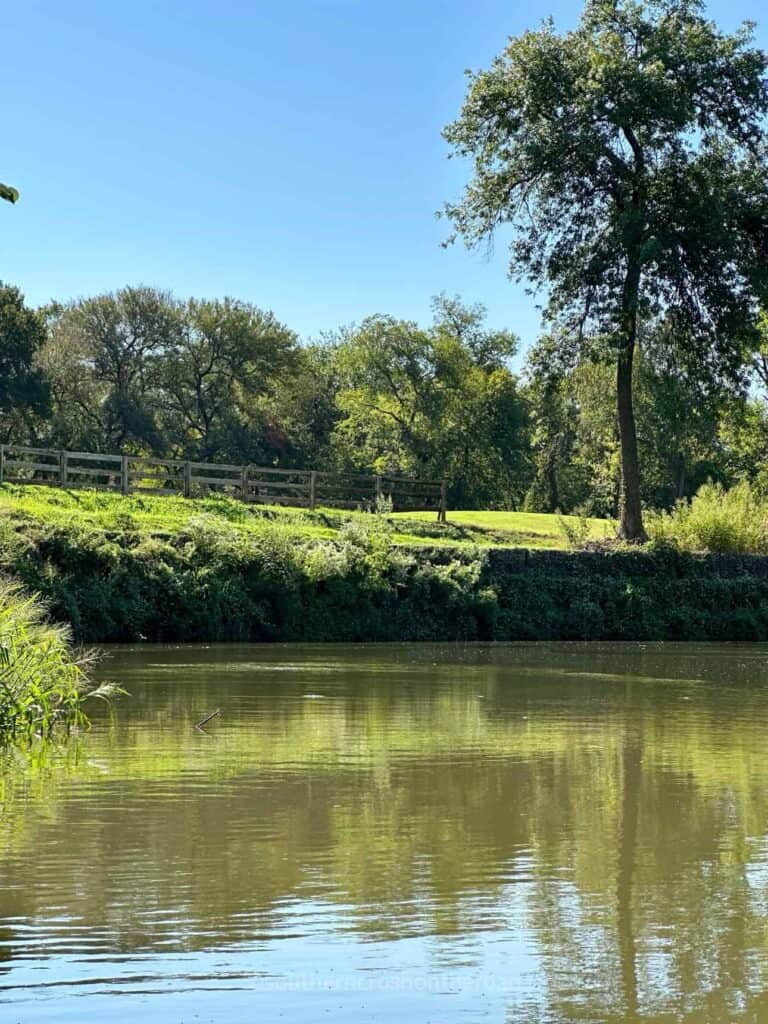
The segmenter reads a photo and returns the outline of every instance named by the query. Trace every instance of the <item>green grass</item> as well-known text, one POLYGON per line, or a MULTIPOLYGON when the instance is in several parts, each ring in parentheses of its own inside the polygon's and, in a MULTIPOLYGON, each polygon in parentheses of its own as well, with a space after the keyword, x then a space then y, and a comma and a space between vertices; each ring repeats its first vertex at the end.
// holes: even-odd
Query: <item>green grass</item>
MULTIPOLYGON (((576 530, 581 522, 576 516, 561 516, 549 514, 505 511, 462 511, 448 512, 448 525, 468 531, 476 543, 490 543, 500 546, 511 546, 560 549, 567 548, 566 536, 562 525, 563 521, 576 530)), ((587 540, 608 540, 615 535, 615 522, 601 519, 586 519, 587 540)), ((397 513, 392 518, 396 520, 431 520, 435 517, 431 513, 397 513)))
MULTIPOLYGON (((54 526, 73 526, 111 533, 135 533, 147 536, 168 537, 201 525, 220 525, 245 536, 260 536, 266 528, 283 527, 302 541, 325 541, 338 538, 341 531, 358 524, 364 527, 371 522, 371 514, 325 509, 309 511, 271 506, 246 505, 238 501, 222 497, 187 499, 172 496, 138 495, 126 496, 105 492, 32 486, 4 485, 0 487, 0 521, 23 520, 54 526)), ((389 528, 393 544, 409 546, 479 546, 549 548, 567 548, 567 540, 560 516, 518 512, 458 511, 449 513, 447 526, 437 524, 434 513, 399 513, 385 517, 382 525, 389 528)), ((613 534, 613 524, 603 520, 587 520, 589 539, 603 539, 613 534)), ((562 517, 576 528, 579 523, 577 517, 562 517)))

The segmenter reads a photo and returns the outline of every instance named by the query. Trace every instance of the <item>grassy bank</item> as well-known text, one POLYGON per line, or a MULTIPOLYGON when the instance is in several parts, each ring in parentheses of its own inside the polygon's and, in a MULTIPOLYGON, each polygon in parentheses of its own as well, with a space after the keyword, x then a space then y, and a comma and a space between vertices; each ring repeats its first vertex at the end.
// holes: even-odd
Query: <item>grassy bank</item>
MULTIPOLYGON (((0 521, 24 520, 36 526, 77 526, 108 533, 131 531, 147 536, 170 537, 203 523, 232 530, 247 536, 257 536, 271 526, 281 526, 307 541, 333 540, 356 523, 366 526, 371 520, 370 514, 321 509, 312 512, 275 506, 254 506, 226 498, 199 498, 191 501, 183 498, 136 495, 125 497, 114 493, 83 490, 64 490, 50 487, 1 485, 0 490, 0 521)), ((612 533, 612 524, 605 520, 589 519, 583 523, 575 517, 516 512, 459 511, 450 513, 448 525, 437 525, 434 512, 400 513, 380 518, 393 544, 409 546, 428 545, 452 546, 469 544, 481 546, 566 548, 568 528, 584 530, 590 539, 603 539, 612 533)))
POLYGON ((756 557, 703 556, 672 549, 577 552, 492 545, 485 523, 467 521, 445 529, 429 522, 327 512, 307 513, 251 508, 229 501, 150 498, 6 488, 0 490, 0 570, 43 594, 57 619, 71 624, 77 638, 89 642, 148 640, 183 641, 245 640, 262 641, 311 641, 505 639, 768 639, 768 560, 756 557))

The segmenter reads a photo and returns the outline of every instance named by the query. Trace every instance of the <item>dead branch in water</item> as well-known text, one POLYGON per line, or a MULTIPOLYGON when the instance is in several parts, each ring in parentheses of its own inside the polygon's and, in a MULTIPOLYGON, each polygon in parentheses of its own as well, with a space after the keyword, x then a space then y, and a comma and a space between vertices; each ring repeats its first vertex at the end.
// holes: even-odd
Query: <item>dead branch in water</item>
POLYGON ((196 724, 195 728, 200 729, 215 717, 219 715, 221 710, 222 709, 218 708, 202 720, 196 724))

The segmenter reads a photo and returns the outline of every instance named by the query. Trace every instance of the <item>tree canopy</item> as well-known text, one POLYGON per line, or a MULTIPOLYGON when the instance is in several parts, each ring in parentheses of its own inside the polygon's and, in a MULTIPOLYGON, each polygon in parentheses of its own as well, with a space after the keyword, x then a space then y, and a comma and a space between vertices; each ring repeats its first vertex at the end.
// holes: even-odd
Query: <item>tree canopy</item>
POLYGON ((45 325, 41 315, 27 307, 19 288, 0 283, 0 441, 8 441, 14 429, 26 430, 25 423, 28 417, 48 414, 49 385, 36 363, 36 358, 46 339, 45 325))
MULTIPOLYGON (((140 286, 31 311, 16 288, 0 285, 0 442, 84 451, 132 453, 215 462, 448 479, 452 508, 500 508, 616 517, 620 506, 621 458, 609 342, 602 336, 585 336, 578 345, 562 330, 543 335, 528 351, 521 372, 515 372, 518 338, 509 330, 489 327, 484 308, 441 295, 433 299, 433 319, 425 324, 381 313, 305 344, 271 312, 235 299, 179 299, 158 289, 140 286)), ((690 498, 707 479, 728 485, 745 480, 768 495, 768 471, 763 470, 768 432, 768 414, 761 348, 742 353, 749 390, 690 363, 665 321, 641 321, 632 384, 638 415, 637 449, 644 469, 640 497, 648 508, 671 508, 677 500, 690 498)))
POLYGON ((522 499, 526 482, 527 412, 516 378, 507 365, 518 345, 513 333, 485 328, 485 310, 479 306, 468 306, 442 295, 433 300, 434 320, 429 328, 389 316, 372 316, 343 336, 336 353, 342 383, 336 400, 342 415, 334 430, 335 449, 344 461, 358 469, 372 465, 378 472, 433 477, 447 476, 452 481, 452 499, 461 503, 505 501, 514 504, 522 499))

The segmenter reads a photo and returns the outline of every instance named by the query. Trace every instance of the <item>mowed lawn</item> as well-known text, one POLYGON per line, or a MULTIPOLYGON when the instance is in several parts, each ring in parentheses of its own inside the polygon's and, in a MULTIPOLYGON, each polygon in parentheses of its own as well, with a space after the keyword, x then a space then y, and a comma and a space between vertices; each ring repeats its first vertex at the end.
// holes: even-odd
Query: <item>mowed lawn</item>
MULTIPOLYGON (((568 546, 567 530, 580 531, 583 523, 578 517, 539 513, 503 511, 480 511, 462 510, 448 512, 448 525, 461 528, 472 534, 478 534, 477 540, 509 546, 563 548, 568 546)), ((585 521, 588 532, 586 539, 601 540, 614 537, 617 523, 611 520, 590 518, 585 521)), ((395 513, 393 519, 434 520, 434 513, 395 513)))

